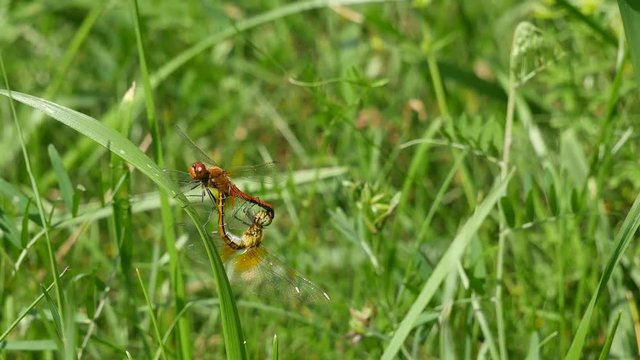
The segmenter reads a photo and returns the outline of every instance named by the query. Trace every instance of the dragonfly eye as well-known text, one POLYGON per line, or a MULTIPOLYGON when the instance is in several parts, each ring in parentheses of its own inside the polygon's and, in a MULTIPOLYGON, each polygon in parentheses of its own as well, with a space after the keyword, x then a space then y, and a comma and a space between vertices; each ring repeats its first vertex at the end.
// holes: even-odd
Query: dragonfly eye
POLYGON ((189 173, 192 178, 197 180, 202 178, 204 176, 204 172, 206 171, 205 165, 199 162, 195 162, 197 163, 192 164, 190 168, 189 169, 189 173))

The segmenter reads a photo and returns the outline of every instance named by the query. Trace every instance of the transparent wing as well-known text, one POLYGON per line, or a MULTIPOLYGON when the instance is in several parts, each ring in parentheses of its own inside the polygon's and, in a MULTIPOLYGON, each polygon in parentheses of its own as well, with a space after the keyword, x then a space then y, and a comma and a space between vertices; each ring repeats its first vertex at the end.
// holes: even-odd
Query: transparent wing
POLYGON ((274 184, 278 182, 277 176, 279 164, 278 162, 273 161, 261 164, 235 167, 228 170, 229 175, 232 179, 235 178, 259 183, 270 184, 274 184))
MULTIPOLYGON (((278 166, 278 162, 268 162, 263 164, 235 167, 229 169, 225 169, 231 178, 239 179, 266 184, 275 184, 277 181, 276 175, 278 166)), ((175 125, 174 129, 180 136, 192 151, 194 156, 193 161, 201 161, 208 166, 216 166, 220 167, 220 165, 208 156, 206 152, 197 145, 179 126, 175 125)))
POLYGON ((179 186, 183 186, 192 183, 199 183, 191 177, 187 172, 183 171, 167 169, 162 169, 164 176, 168 178, 173 182, 179 185, 179 186))
POLYGON ((219 248, 230 280, 237 288, 255 293, 260 296, 270 299, 275 299, 288 302, 303 304, 322 304, 330 301, 328 294, 312 282, 301 275, 271 254, 262 246, 236 250, 232 249, 225 244, 219 248))
MULTIPOLYGON (((212 234, 212 238, 215 246, 224 264, 231 283, 235 291, 252 293, 264 299, 265 302, 282 302, 299 305, 319 305, 328 303, 330 299, 328 294, 312 282, 304 277, 271 254, 262 246, 236 250, 230 247, 216 235, 212 234)), ((190 231, 189 239, 183 250, 192 263, 204 268, 207 263, 206 254, 201 240, 195 235, 195 231, 190 231)))
MULTIPOLYGON (((162 171, 164 176, 174 183, 178 185, 181 189, 188 188, 195 187, 201 184, 199 181, 195 180, 186 172, 177 170, 163 169, 162 171)), ((186 190, 189 191, 189 189, 186 190)))
POLYGON ((194 154, 197 158, 193 161, 199 160, 204 162, 205 164, 218 166, 216 162, 211 159, 204 150, 197 146, 193 140, 187 135, 185 131, 180 128, 179 126, 175 125, 174 128, 178 134, 182 137, 186 144, 190 147, 194 154))

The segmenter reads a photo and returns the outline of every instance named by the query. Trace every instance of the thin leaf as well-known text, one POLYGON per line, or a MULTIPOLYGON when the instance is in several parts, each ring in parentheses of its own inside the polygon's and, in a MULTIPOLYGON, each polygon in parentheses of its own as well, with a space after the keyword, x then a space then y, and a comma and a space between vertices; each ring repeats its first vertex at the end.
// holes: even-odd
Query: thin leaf
POLYGON ((595 307, 602 293, 606 290, 606 286, 619 262, 634 236, 640 224, 640 194, 636 199, 615 238, 616 247, 608 261, 597 288, 593 294, 587 308, 584 313, 565 359, 574 360, 579 359, 588 333, 591 319, 595 311, 595 307))
POLYGON ((272 346, 272 359, 274 360, 278 360, 279 357, 278 352, 278 339, 277 334, 274 334, 272 346))
MULTIPOLYGON (((51 314, 55 330, 59 340, 63 339, 64 334, 63 333, 63 329, 62 320, 59 312, 55 302, 49 294, 47 289, 42 288, 42 293, 45 299, 51 314)), ((63 352, 64 348, 64 344, 60 342, 58 350, 63 352)))
POLYGON ((24 209, 24 213, 22 218, 21 231, 21 248, 24 249, 26 248, 29 241, 29 228, 28 230, 29 224, 29 211, 31 202, 30 198, 24 209))
MULTIPOLYGON (((54 282, 47 287, 42 294, 41 294, 30 304, 25 308, 22 312, 7 328, 0 336, 0 344, 22 320, 26 316, 34 309, 45 296, 45 294, 49 292, 53 288, 56 283, 54 282)), ((67 269, 66 269, 59 275, 60 279, 65 274, 67 269)))
POLYGON ((45 238, 46 250, 50 267, 49 271, 56 285, 55 289, 57 310, 59 314, 63 314, 63 310, 64 295, 58 280, 58 270, 56 260, 53 249, 52 242, 49 231, 49 225, 38 186, 38 182, 32 168, 29 154, 14 104, 11 100, 11 94, 9 82, 6 72, 3 58, 0 53, 0 66, 6 87, 6 91, 10 99, 9 103, 12 117, 17 133, 17 139, 21 146, 25 169, 27 171, 38 212, 45 238))
MULTIPOLYGON (((0 195, 12 200, 15 207, 17 207, 20 212, 24 212, 26 207, 27 207, 27 203, 31 201, 31 199, 23 194, 20 190, 2 178, 0 178, 0 195)), ((29 213, 30 217, 33 216, 35 221, 40 221, 37 219, 38 215, 37 210, 33 211, 35 212, 29 213)))
POLYGON ((607 336, 607 338, 600 354, 599 359, 600 360, 604 360, 609 358, 610 349, 617 330, 622 313, 622 311, 619 311, 613 324, 607 336))
POLYGON ((516 226, 516 216, 514 208, 511 201, 512 200, 507 197, 503 197, 500 201, 501 207, 502 212, 508 226, 512 228, 516 226))
POLYGON ((463 226, 441 259, 408 312, 405 316, 382 355, 382 359, 390 360, 395 358, 402 345, 413 328, 416 320, 428 304, 444 279, 451 271, 455 270, 458 263, 462 257, 467 246, 474 237, 477 231, 498 201, 503 196, 507 185, 512 176, 512 171, 502 182, 498 183, 463 226))
MULTIPOLYGON (((48 151, 51 162, 55 173, 58 179, 59 184, 62 197, 67 208, 67 211, 72 212, 74 208, 74 199, 75 195, 74 190, 70 177, 63 164, 60 156, 52 143, 48 147, 48 151)), ((71 214, 74 216, 77 214, 73 213, 71 214)))
POLYGON ((636 0, 618 0, 618 5, 623 23, 628 46, 630 50, 632 63, 634 67, 637 84, 640 87, 640 3, 636 0))
POLYGON ((535 360, 540 359, 539 349, 540 347, 540 341, 538 333, 534 331, 531 335, 529 343, 529 347, 527 355, 526 360, 535 360))
POLYGON ((20 341, 0 342, 0 350, 9 351, 53 351, 58 350, 55 341, 51 340, 26 340, 24 341, 20 341))
MULTIPOLYGON (((143 83, 148 124, 153 142, 154 158, 160 167, 164 167, 164 158, 162 150, 162 143, 157 119, 153 94, 146 57, 143 24, 139 11, 137 0, 133 0, 132 5, 137 46, 143 83)), ((168 198, 166 192, 159 190, 163 230, 166 247, 170 256, 170 269, 175 301, 176 312, 180 312, 185 306, 185 292, 181 270, 178 264, 178 257, 175 245, 175 237, 173 219, 168 198)), ((181 357, 187 359, 192 358, 191 350, 189 317, 181 317, 177 326, 178 343, 181 357)), ((224 332, 225 342, 229 351, 244 351, 244 346, 238 349, 227 341, 228 332, 224 332)), ((230 311, 236 316, 236 325, 241 333, 239 318, 237 318, 237 310, 230 311)), ((237 354, 233 353, 229 355, 245 358, 245 354, 237 354)), ((157 262, 152 270, 157 273, 157 262)))
POLYGON ((153 306, 149 298, 148 293, 145 287, 138 268, 135 269, 144 298, 147 304, 149 316, 151 320, 153 327, 155 336, 161 351, 162 358, 166 360, 167 359, 167 355, 165 351, 162 336, 161 336, 157 321, 154 311, 153 306))
POLYGON ((14 245, 19 249, 24 248, 21 244, 21 238, 19 237, 17 228, 15 227, 14 220, 10 217, 0 208, 0 229, 5 237, 14 245))

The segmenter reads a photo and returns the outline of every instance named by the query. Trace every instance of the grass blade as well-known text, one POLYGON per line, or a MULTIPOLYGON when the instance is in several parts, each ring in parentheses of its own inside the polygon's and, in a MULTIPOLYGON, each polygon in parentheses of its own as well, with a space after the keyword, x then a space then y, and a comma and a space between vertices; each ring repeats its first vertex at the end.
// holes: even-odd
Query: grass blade
POLYGON ((1 208, 0 211, 0 231, 2 231, 4 237, 6 237, 9 241, 11 243, 19 249, 22 248, 21 241, 21 236, 18 235, 18 231, 14 224, 13 219, 6 214, 1 208))
MULTIPOLYGON (((8 90, 4 90, 9 98, 11 113, 18 136, 18 142, 20 143, 23 157, 37 207, 39 216, 46 240, 47 255, 49 263, 51 275, 55 284, 56 304, 58 314, 64 315, 64 310, 62 305, 64 301, 64 295, 58 280, 58 269, 49 232, 49 225, 38 186, 31 164, 25 141, 12 98, 12 93, 10 90, 9 81, 6 72, 3 58, 0 55, 0 65, 5 85, 8 90)), ((65 342, 63 333, 61 339, 63 343, 65 342)))
MULTIPOLYGON (((34 309, 45 296, 45 293, 48 293, 55 285, 55 283, 52 283, 30 304, 25 308, 22 312, 8 327, 0 336, 0 344, 2 343, 2 342, 15 327, 34 309)), ((62 277, 66 271, 66 268, 60 275, 59 277, 62 277)), ((0 345, 0 349, 2 346, 0 345)))
POLYGON ((140 272, 138 268, 136 268, 136 274, 144 297, 149 311, 149 316, 151 320, 154 330, 154 334, 158 343, 160 347, 162 358, 166 360, 167 359, 167 355, 164 348, 164 345, 157 322, 156 315, 155 317, 153 306, 150 300, 142 279, 140 275, 140 272))
MULTIPOLYGON (((137 0, 133 0, 132 3, 135 25, 136 41, 138 49, 140 68, 143 80, 147 118, 154 146, 153 148, 155 160, 160 167, 164 167, 164 159, 162 149, 162 143, 155 109, 155 105, 151 83, 146 59, 145 44, 143 37, 143 26, 139 12, 137 0)), ((174 292, 176 313, 180 313, 185 306, 185 292, 182 273, 178 264, 178 257, 175 245, 176 241, 175 237, 173 219, 170 207, 169 200, 165 191, 160 190, 159 194, 161 206, 161 213, 165 243, 170 259, 170 267, 172 287, 174 292)), ((188 321, 188 317, 180 317, 177 325, 178 343, 181 357, 185 359, 192 358, 189 326, 188 321)), ((239 328, 240 324, 238 319, 237 325, 239 328)), ((231 345, 227 348, 233 348, 231 345)))
POLYGON ((278 360, 279 356, 278 355, 278 339, 277 334, 274 334, 272 348, 272 359, 274 360, 278 360))
POLYGON ((622 256, 629 245, 640 224, 640 195, 638 195, 635 200, 629 212, 615 238, 616 247, 607 264, 596 289, 584 313, 565 359, 579 359, 585 344, 586 337, 589 329, 591 318, 596 310, 595 307, 601 295, 606 289, 607 284, 611 277, 622 256))
POLYGON ((637 85, 640 86, 640 6, 636 0, 618 0, 618 4, 623 23, 628 46, 630 50, 632 62, 634 67, 634 73, 635 71, 637 85))
POLYGON ((61 158, 58 152, 54 146, 51 143, 48 147, 49 156, 55 173, 58 179, 59 184, 62 197, 67 208, 67 211, 72 213, 72 217, 76 215, 73 211, 74 211, 74 198, 75 196, 73 187, 69 175, 64 166, 61 158))
POLYGON ((540 359, 539 349, 540 347, 540 341, 539 336, 537 332, 533 332, 531 335, 529 343, 529 349, 527 355, 526 360, 535 360, 540 359))
POLYGON ((27 351, 55 351, 57 348, 56 343, 52 340, 25 340, 23 341, 0 342, 0 349, 4 351, 18 351, 22 352, 27 351))
POLYGON ((616 317, 616 318, 610 330, 606 340, 599 357, 599 360, 605 360, 609 358, 610 349, 617 330, 622 313, 621 310, 616 317))
POLYGON ((31 201, 29 200, 26 204, 24 211, 22 220, 21 229, 20 248, 24 249, 26 248, 29 241, 29 233, 28 229, 29 217, 29 212, 31 201))
MULTIPOLYGON (((49 309, 54 327, 55 332, 57 336, 57 350, 64 355, 64 351, 66 350, 65 342, 63 340, 64 336, 63 321, 61 317, 61 313, 57 309, 55 301, 51 297, 48 292, 46 288, 42 287, 42 294, 45 299, 49 309)), ((62 358, 67 358, 63 355, 62 358)))
POLYGON ((381 359, 390 360, 395 358, 402 345, 413 328, 416 320, 432 298, 437 289, 448 274, 455 269, 463 254, 467 246, 485 219, 498 201, 503 195, 507 185, 512 177, 513 171, 489 193, 484 201, 477 207, 475 212, 466 222, 457 235, 425 284, 418 297, 400 324, 384 352, 381 359))

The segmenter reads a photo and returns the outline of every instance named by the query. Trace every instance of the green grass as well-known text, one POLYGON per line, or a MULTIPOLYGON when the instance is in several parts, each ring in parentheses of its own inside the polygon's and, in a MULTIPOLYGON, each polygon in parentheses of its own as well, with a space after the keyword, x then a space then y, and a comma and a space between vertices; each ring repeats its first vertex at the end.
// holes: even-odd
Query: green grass
POLYGON ((638 146, 638 63, 637 7, 631 2, 512 2, 472 3, 345 0, 340 5, 324 1, 219 3, 105 1, 40 1, 0 3, 0 54, 3 65, 0 198, 0 358, 223 358, 500 358, 637 358, 640 290, 635 232, 640 224, 638 146), (265 246, 273 253, 331 295, 329 304, 304 304, 230 288, 218 258, 208 245, 203 265, 189 258, 184 236, 196 237, 189 222, 202 222, 203 205, 188 207, 162 169, 184 170, 197 158, 173 129, 181 127, 213 158, 227 168, 278 161, 277 180, 269 185, 238 180, 239 187, 276 205, 276 220, 266 229, 265 246))

